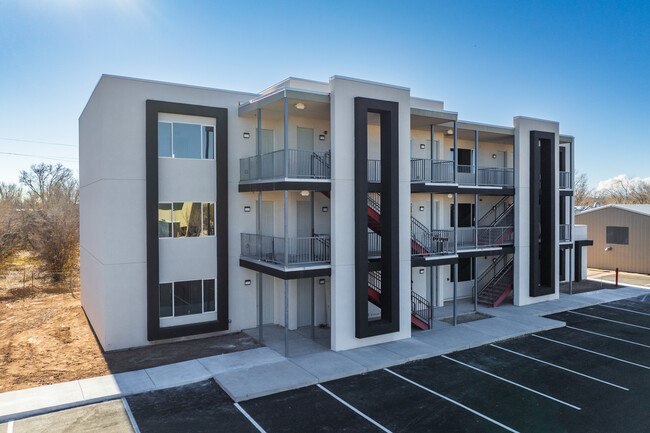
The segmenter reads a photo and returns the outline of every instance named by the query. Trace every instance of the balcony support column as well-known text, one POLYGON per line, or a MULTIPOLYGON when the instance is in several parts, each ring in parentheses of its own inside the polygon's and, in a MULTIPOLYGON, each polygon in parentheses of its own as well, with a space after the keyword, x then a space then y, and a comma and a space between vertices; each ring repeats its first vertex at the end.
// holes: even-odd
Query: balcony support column
POLYGON ((285 178, 289 178, 289 155, 288 150, 289 146, 288 125, 288 99, 285 92, 285 97, 283 98, 284 108, 284 172, 285 178))
POLYGON ((454 279, 453 288, 453 326, 457 326, 457 295, 458 273, 458 264, 452 264, 452 270, 454 279))
POLYGON ((478 241, 478 222, 479 220, 478 215, 479 203, 478 194, 475 194, 475 198, 474 203, 475 204, 474 211, 474 225, 475 233, 474 231, 475 237, 475 248, 479 248, 478 241))
POLYGON ((454 135, 453 139, 454 151, 454 168, 453 166, 454 174, 453 179, 455 184, 459 183, 458 182, 458 178, 457 174, 458 170, 458 157, 457 136, 457 122, 455 119, 453 122, 453 131, 454 135))
MULTIPOLYGON (((433 325, 433 317, 435 297, 435 275, 437 272, 437 268, 435 266, 436 272, 434 272, 434 267, 429 267, 429 274, 430 284, 429 297, 431 305, 431 322, 433 325)), ((434 223, 435 223, 434 210, 435 210, 434 193, 430 193, 430 225, 429 227, 430 231, 433 231, 435 226, 434 223)), ((432 138, 433 136, 433 124, 432 126, 432 138)), ((431 241, 431 246, 433 246, 433 242, 431 241)), ((433 149, 432 154, 433 156, 433 149)), ((432 236, 429 237, 432 238, 432 236)))
POLYGON ((453 223, 454 231, 454 251, 453 249, 454 254, 456 254, 458 250, 458 194, 456 191, 454 194, 454 219, 453 223))
MULTIPOLYGON (((289 302, 288 298, 289 294, 288 284, 288 280, 284 279, 284 315, 285 333, 284 337, 285 341, 285 357, 289 357, 289 329, 288 331, 289 323, 289 302)), ((285 243, 285 250, 286 248, 286 241, 285 243)))
MULTIPOLYGON (((315 286, 314 279, 312 276, 311 281, 311 335, 313 341, 315 338, 315 286)), ((311 205, 311 236, 315 238, 315 193, 312 191, 310 195, 311 205)), ((312 247, 311 255, 315 258, 315 252, 312 247)), ((312 245, 314 245, 315 239, 312 239, 312 245)))
MULTIPOLYGON (((262 344, 263 338, 263 276, 262 272, 258 272, 257 278, 258 294, 258 339, 260 344, 262 344)), ((261 224, 262 200, 262 191, 258 192, 257 207, 257 252, 261 260, 261 252, 262 244, 261 237, 262 233, 261 224)), ((261 109, 257 109, 257 154, 261 155, 261 109)))
POLYGON ((479 135, 479 131, 475 129, 475 142, 474 161, 475 179, 475 183, 477 187, 479 183, 478 180, 478 155, 479 135))
POLYGON ((473 259, 472 269, 474 276, 474 312, 477 312, 478 286, 478 271, 477 266, 478 262, 478 258, 476 255, 473 259))

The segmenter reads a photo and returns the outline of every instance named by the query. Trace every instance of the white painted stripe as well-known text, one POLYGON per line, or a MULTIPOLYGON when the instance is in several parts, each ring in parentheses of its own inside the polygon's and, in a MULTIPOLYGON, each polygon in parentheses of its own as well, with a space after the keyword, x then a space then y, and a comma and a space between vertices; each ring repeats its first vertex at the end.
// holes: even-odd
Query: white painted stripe
POLYGON ((258 431, 262 433, 266 433, 264 429, 243 409, 239 404, 235 402, 234 405, 253 425, 258 431))
POLYGON ((316 385, 322 390, 341 403, 362 417, 376 426, 383 431, 387 433, 391 433, 392 432, 374 420, 345 401, 324 387, 320 384, 316 385))
POLYGON ((650 367, 626 360, 609 355, 587 349, 567 343, 541 336, 534 334, 531 336, 538 338, 577 349, 604 357, 608 358, 639 367, 650 370, 650 367))
POLYGON ((629 389, 595 377, 582 373, 578 372, 562 366, 555 364, 518 352, 499 346, 494 344, 490 344, 490 346, 509 352, 516 355, 536 361, 559 369, 593 380, 607 385, 627 391, 629 391, 629 389))
POLYGON ((631 344, 636 345, 647 348, 650 348, 650 345, 648 345, 623 339, 604 334, 575 327, 566 325, 566 328, 592 334, 611 339, 631 344))
POLYGON ((608 308, 620 310, 637 314, 648 316, 650 316, 650 313, 647 313, 629 309, 612 306, 610 305, 600 304, 599 306, 605 307, 608 308))
POLYGON ((14 421, 12 420, 13 421, 9 421, 7 425, 7 433, 13 433, 13 429, 14 421))
POLYGON ((124 398, 121 399, 124 407, 132 426, 135 433, 140 433, 140 431, 132 412, 126 398, 122 397, 124 398))
POLYGON ((643 329, 648 330, 650 330, 650 327, 647 327, 639 325, 632 324, 625 322, 605 318, 598 316, 588 314, 574 311, 566 311, 569 313, 585 316, 615 323, 629 326, 643 329))
POLYGON ((468 411, 513 433, 519 433, 518 431, 511 428, 501 423, 466 406, 454 400, 428 388, 413 381, 390 370, 384 367, 384 370, 398 377, 407 382, 443 399, 468 411))
POLYGON ((442 355, 442 358, 449 360, 464 366, 480 372, 513 385, 523 389, 554 401, 572 408, 577 410, 581 410, 581 408, 566 402, 543 393, 527 387, 494 374, 471 365, 449 357, 445 355, 442 355))

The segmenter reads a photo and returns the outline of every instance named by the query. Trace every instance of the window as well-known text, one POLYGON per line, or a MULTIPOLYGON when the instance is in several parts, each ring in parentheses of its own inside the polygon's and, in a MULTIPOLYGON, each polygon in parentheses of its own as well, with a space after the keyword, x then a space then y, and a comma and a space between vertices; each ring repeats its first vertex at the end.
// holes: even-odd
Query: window
POLYGON ((215 203, 185 202, 176 202, 174 203, 159 203, 158 208, 158 228, 159 238, 181 238, 205 236, 215 236, 215 203))
POLYGON ((168 317, 178 317, 199 314, 216 311, 215 282, 214 278, 204 280, 194 280, 169 283, 161 283, 159 286, 160 299, 159 314, 161 318, 168 317))
POLYGON ((214 203, 203 203, 203 236, 213 236, 214 234, 214 203))
POLYGON ((158 157, 164 157, 194 159, 214 159, 215 134, 214 127, 194 124, 175 122, 158 122, 158 157))
MULTIPOLYGON (((473 149, 468 149, 458 148, 458 173, 472 173, 473 159, 473 149)), ((450 151, 451 160, 454 161, 454 150, 453 147, 450 151)))
POLYGON ((606 242, 610 244, 616 244, 629 245, 629 228, 627 227, 610 226, 606 226, 606 242))
MULTIPOLYGON (((475 223, 475 213, 474 204, 466 203, 458 203, 458 227, 474 227, 475 223)), ((450 226, 454 226, 454 206, 452 203, 450 206, 450 226)))

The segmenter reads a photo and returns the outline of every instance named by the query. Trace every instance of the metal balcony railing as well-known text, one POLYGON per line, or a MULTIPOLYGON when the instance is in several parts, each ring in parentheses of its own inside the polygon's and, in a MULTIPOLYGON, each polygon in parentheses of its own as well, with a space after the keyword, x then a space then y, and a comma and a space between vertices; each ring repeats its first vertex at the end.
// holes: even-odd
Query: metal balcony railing
POLYGON ((448 254, 454 253, 454 230, 440 230, 436 229, 432 230, 414 228, 412 224, 411 239, 416 245, 412 245, 412 256, 426 256, 448 254))
POLYGON ((454 161, 429 159, 411 159, 411 182, 418 182, 445 183, 452 183, 454 179, 453 174, 454 161))
POLYGON ((560 242, 570 242, 571 240, 571 225, 569 224, 560 224, 559 227, 559 238, 560 242))
POLYGON ((559 173, 559 185, 560 189, 572 189, 571 186, 571 172, 561 171, 559 173))
POLYGON ((375 232, 369 231, 368 234, 368 257, 381 257, 381 236, 375 232))
POLYGON ((242 233, 241 236, 241 256, 250 259, 257 260, 289 267, 290 266, 324 264, 329 264, 331 259, 330 254, 330 235, 318 235, 310 237, 304 237, 288 238, 242 233))
POLYGON ((514 229, 511 225, 506 227, 479 227, 478 229, 474 227, 462 227, 458 228, 458 250, 488 247, 494 247, 506 245, 512 245, 514 242, 514 229))
POLYGON ((381 160, 369 159, 367 164, 368 182, 373 183, 377 183, 381 182, 381 160))
POLYGON ((457 175, 457 183, 461 185, 475 185, 477 181, 479 186, 489 186, 514 187, 514 171, 512 168, 498 167, 477 167, 470 165, 459 165, 457 175), (478 179, 476 178, 476 174, 478 174, 478 179))
POLYGON ((264 154, 240 159, 240 181, 246 181, 288 177, 295 178, 327 179, 331 178, 331 156, 329 151, 325 152, 318 152, 306 150, 288 149, 288 170, 285 170, 285 150, 280 150, 264 154))

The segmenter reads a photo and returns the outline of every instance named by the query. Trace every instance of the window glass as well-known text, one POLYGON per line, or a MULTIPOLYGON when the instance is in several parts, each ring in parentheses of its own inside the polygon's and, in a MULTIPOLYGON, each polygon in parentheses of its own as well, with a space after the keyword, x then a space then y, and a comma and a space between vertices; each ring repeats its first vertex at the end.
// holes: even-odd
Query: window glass
MULTIPOLYGON (((473 268, 473 259, 469 258, 459 259, 457 266, 458 266, 458 281, 460 282, 473 280, 475 277, 475 271, 473 268)), ((450 281, 454 283, 454 274, 452 271, 450 274, 450 281)))
POLYGON ((214 278, 209 280, 203 280, 203 292, 204 312, 215 311, 215 282, 214 278))
POLYGON ((172 157, 172 134, 171 123, 165 122, 158 122, 158 157, 172 157))
POLYGON ((173 156, 176 158, 190 158, 201 159, 201 125, 178 123, 174 123, 173 128, 173 156))
POLYGON ((158 233, 159 237, 172 237, 172 205, 169 203, 159 203, 158 208, 158 233))
POLYGON ((203 203, 203 236, 214 236, 214 203, 203 203))
POLYGON ((207 159, 214 159, 214 128, 210 126, 203 126, 203 137, 202 154, 202 158, 207 159))
POLYGON ((629 245, 629 227, 610 226, 606 226, 606 242, 610 244, 618 244, 629 245))
POLYGON ((160 300, 159 304, 160 312, 160 317, 169 317, 173 315, 172 304, 172 283, 161 283, 160 286, 160 300))
POLYGON ((201 235, 201 203, 183 202, 181 203, 173 203, 173 217, 174 225, 173 227, 174 237, 197 237, 201 235))
POLYGON ((174 285, 174 316, 181 316, 202 313, 202 280, 194 280, 192 281, 176 282, 174 285))

